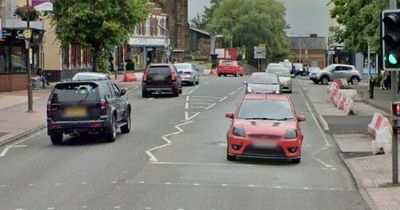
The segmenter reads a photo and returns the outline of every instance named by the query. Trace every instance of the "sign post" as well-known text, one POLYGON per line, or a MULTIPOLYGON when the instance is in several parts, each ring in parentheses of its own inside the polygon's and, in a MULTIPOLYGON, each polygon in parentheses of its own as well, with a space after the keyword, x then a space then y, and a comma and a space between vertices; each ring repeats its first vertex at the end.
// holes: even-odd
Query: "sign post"
POLYGON ((265 44, 261 44, 258 46, 254 46, 254 59, 257 59, 258 61, 258 68, 260 72, 261 70, 261 59, 266 59, 266 46, 265 44))

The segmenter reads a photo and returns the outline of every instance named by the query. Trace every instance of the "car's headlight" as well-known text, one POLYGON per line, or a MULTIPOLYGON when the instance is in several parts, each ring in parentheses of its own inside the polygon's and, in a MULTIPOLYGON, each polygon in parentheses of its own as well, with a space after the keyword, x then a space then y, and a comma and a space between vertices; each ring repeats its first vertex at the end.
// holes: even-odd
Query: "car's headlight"
POLYGON ((247 87, 247 91, 248 93, 252 93, 252 89, 249 87, 247 87))
POLYGON ((281 94, 281 90, 279 88, 275 90, 276 95, 277 94, 281 94))
POLYGON ((242 127, 234 127, 233 130, 233 135, 241 137, 246 137, 246 133, 244 128, 242 127))
POLYGON ((285 134, 284 137, 284 139, 296 139, 297 137, 297 130, 295 129, 288 129, 285 134))

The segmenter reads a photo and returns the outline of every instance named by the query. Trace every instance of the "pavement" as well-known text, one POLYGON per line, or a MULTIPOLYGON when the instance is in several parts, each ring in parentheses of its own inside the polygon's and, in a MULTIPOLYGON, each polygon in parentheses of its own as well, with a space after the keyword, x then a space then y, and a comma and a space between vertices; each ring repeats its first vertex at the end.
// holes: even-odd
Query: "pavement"
POLYGON ((361 193, 372 209, 399 209, 400 203, 400 186, 391 186, 392 176, 392 167, 391 154, 381 155, 372 155, 371 146, 372 137, 367 134, 367 126, 370 122, 375 111, 383 114, 389 117, 391 94, 390 90, 381 90, 375 87, 373 99, 369 98, 367 83, 361 83, 356 86, 350 86, 358 91, 358 95, 355 99, 355 103, 359 113, 355 116, 346 116, 343 111, 336 109, 330 100, 328 95, 326 86, 316 85, 305 78, 299 80, 301 88, 309 100, 318 116, 318 119, 326 132, 330 134, 335 141, 339 150, 339 154, 351 172, 359 188, 361 193))
MULTIPOLYGON (((59 146, 53 146, 44 130, 38 131, 24 138, 0 148, 0 209, 132 209, 171 210, 184 209, 189 210, 296 209, 333 209, 369 209, 369 205, 364 199, 347 167, 338 155, 338 150, 332 138, 321 129, 312 107, 300 89, 301 81, 294 81, 294 91, 290 95, 296 107, 297 113, 305 116, 308 120, 300 125, 305 137, 302 150, 302 160, 300 164, 293 164, 283 161, 259 160, 244 159, 233 162, 226 161, 226 132, 231 122, 223 116, 228 112, 233 112, 244 93, 243 82, 249 77, 221 77, 203 76, 199 86, 185 86, 180 97, 160 96, 142 99, 140 89, 133 89, 127 95, 133 107, 132 118, 132 131, 128 134, 119 134, 115 143, 104 143, 95 136, 65 136, 65 143, 59 146)), ((37 107, 41 99, 38 94, 37 107)), ((23 111, 26 104, 20 104, 23 111)))

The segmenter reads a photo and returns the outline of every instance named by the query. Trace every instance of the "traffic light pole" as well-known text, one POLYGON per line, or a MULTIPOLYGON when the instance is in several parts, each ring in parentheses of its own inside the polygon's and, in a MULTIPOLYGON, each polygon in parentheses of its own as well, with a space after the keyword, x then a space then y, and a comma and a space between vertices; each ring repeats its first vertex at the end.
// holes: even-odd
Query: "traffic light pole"
MULTIPOLYGON (((27 84, 28 103, 28 112, 33 112, 33 93, 32 78, 31 63, 30 65, 31 60, 30 47, 30 38, 26 38, 25 40, 26 50, 26 63, 28 86, 27 84)), ((30 30, 30 19, 28 16, 27 21, 27 26, 26 30, 30 30)), ((30 2, 29 4, 29 0, 27 0, 26 3, 26 4, 29 8, 30 2)))
MULTIPOLYGON (((392 140, 392 181, 393 185, 397 185, 399 183, 398 174, 398 140, 397 125, 393 125, 392 127, 393 131, 392 140)), ((397 101, 398 85, 398 81, 397 79, 398 75, 397 71, 391 71, 391 95, 392 101, 397 101)), ((397 1, 395 0, 389 0, 390 9, 397 9, 397 1)), ((392 114, 392 120, 394 117, 392 112, 392 114)))

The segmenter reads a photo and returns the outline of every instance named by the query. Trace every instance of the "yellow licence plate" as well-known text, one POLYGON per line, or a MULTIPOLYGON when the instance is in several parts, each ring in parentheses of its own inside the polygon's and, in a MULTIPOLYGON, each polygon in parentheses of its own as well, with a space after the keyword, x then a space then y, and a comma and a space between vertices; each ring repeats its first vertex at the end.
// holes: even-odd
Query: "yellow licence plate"
POLYGON ((87 114, 86 109, 82 107, 70 107, 72 108, 67 108, 64 112, 65 117, 85 117, 87 114))
POLYGON ((164 81, 165 79, 165 77, 161 75, 157 76, 155 76, 154 79, 156 81, 164 81))

